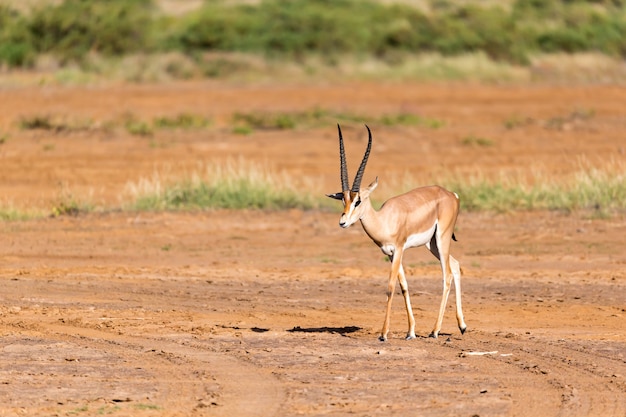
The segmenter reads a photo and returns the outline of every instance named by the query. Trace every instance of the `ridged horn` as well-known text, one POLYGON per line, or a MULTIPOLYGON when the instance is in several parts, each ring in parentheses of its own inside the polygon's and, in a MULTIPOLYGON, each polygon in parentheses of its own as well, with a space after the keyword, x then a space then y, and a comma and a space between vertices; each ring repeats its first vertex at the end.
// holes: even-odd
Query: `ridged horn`
POLYGON ((368 144, 362 161, 355 177, 351 191, 356 193, 360 191, 360 186, 364 172, 369 156, 371 148, 372 142, 372 135, 369 126, 365 125, 368 131, 368 144))
POLYGON ((346 160, 345 155, 344 144, 341 129, 339 124, 337 125, 338 129, 339 140, 340 152, 340 160, 341 174, 342 192, 349 191, 349 184, 347 168, 346 160))

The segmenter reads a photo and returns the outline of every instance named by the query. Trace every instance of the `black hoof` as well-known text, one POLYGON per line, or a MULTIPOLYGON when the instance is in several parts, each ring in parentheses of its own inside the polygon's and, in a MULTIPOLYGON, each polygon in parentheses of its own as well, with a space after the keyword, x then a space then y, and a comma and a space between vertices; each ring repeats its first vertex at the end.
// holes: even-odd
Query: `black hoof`
POLYGON ((433 332, 432 331, 429 335, 429 338, 433 338, 435 339, 439 336, 433 332))
POLYGON ((468 327, 463 327, 465 328, 460 328, 461 333, 462 335, 466 332, 467 328, 468 327))
POLYGON ((386 342, 387 340, 388 339, 384 336, 379 336, 378 340, 381 342, 386 342))

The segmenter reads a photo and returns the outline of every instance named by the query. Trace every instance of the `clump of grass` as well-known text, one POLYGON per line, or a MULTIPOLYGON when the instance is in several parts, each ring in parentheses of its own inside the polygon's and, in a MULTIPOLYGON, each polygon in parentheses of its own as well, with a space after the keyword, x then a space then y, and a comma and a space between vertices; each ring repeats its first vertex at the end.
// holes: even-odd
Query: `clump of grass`
POLYGON ((511 130, 518 128, 529 126, 533 123, 533 119, 529 117, 522 117, 518 115, 513 115, 504 120, 503 124, 506 129, 511 130))
POLYGON ((87 213, 93 211, 93 207, 88 203, 84 201, 80 201, 74 197, 70 194, 64 193, 59 199, 58 203, 53 206, 50 212, 50 217, 59 217, 64 216, 75 217, 81 214, 87 213))
POLYGON ((36 218, 42 217, 41 213, 31 209, 29 210, 19 209, 11 205, 7 205, 3 206, 0 206, 0 221, 17 221, 28 220, 36 218))
POLYGON ((279 130, 294 129, 298 123, 303 121, 306 117, 305 113, 294 112, 286 113, 259 112, 245 113, 237 112, 233 116, 233 124, 237 127, 246 127, 252 130, 254 129, 267 130, 279 130))
POLYGON ((34 114, 36 115, 22 116, 18 121, 18 125, 21 130, 44 130, 56 133, 71 133, 91 130, 95 130, 99 127, 90 119, 74 120, 68 120, 62 117, 54 117, 50 115, 34 114))
MULTIPOLYGON (((96 131, 107 132, 121 126, 129 133, 134 135, 150 137, 154 135, 156 130, 163 129, 185 129, 184 130, 205 128, 211 125, 212 121, 208 117, 190 113, 182 113, 172 116, 162 116, 156 117, 151 120, 144 120, 131 113, 126 113, 116 120, 111 120, 104 123, 98 123, 88 119, 65 120, 63 117, 38 114, 21 117, 18 121, 18 126, 23 130, 44 130, 56 133, 68 133, 84 131, 96 131)), ((0 144, 5 136, 0 135, 0 144)))
POLYGON ((140 403, 139 404, 135 404, 133 407, 138 410, 159 410, 162 408, 159 406, 154 404, 150 404, 140 403))
POLYGON ((249 126, 245 125, 238 125, 234 127, 233 128, 233 133, 240 135, 249 135, 253 133, 253 129, 249 126))
POLYGON ((566 211, 587 210, 594 210, 598 212, 626 211, 626 171, 622 165, 616 163, 615 167, 600 169, 587 167, 581 170, 569 179, 555 181, 539 176, 531 183, 526 183, 514 175, 501 175, 499 179, 491 180, 479 175, 448 180, 442 182, 446 187, 458 193, 461 199, 461 204, 464 210, 473 211, 494 211, 499 212, 517 210, 562 210, 566 211))
POLYGON ((494 145, 494 140, 480 136, 470 135, 461 139, 461 143, 466 146, 467 146, 490 147, 494 145))
POLYGON ((381 116, 378 120, 381 124, 388 126, 400 125, 417 126, 422 126, 434 129, 442 128, 445 124, 442 120, 426 118, 422 116, 410 113, 399 113, 397 114, 393 114, 385 115, 381 116))
POLYGON ((148 122, 138 119, 132 115, 127 117, 124 123, 125 130, 132 135, 150 137, 154 134, 154 130, 152 126, 148 122))
POLYGON ((281 130, 294 129, 300 127, 318 127, 338 122, 363 123, 377 123, 387 126, 403 125, 412 126, 421 126, 436 129, 444 125, 444 121, 424 117, 419 115, 405 112, 387 114, 377 118, 355 113, 317 108, 299 112, 266 112, 234 113, 232 121, 234 125, 233 132, 237 133, 248 134, 256 130, 281 130))
POLYGON ((61 202, 57 205, 52 208, 51 213, 51 217, 68 216, 74 217, 78 215, 81 211, 78 203, 74 201, 70 201, 66 202, 61 202))
POLYGON ((46 115, 35 115, 31 116, 25 116, 19 119, 19 127, 23 130, 56 130, 55 126, 52 122, 50 116, 46 115))
POLYGON ((188 113, 181 113, 174 116, 163 116, 155 118, 152 123, 155 128, 174 129, 197 129, 204 128, 210 125, 211 123, 210 119, 199 115, 188 113))
POLYGON ((123 116, 123 124, 128 133, 133 135, 149 137, 153 136, 158 129, 181 129, 185 130, 194 129, 201 129, 210 126, 211 120, 203 116, 189 113, 181 113, 174 116, 162 116, 156 117, 151 120, 143 120, 132 114, 127 114, 123 116))
POLYGON ((595 111, 592 109, 579 108, 574 110, 567 114, 563 116, 556 116, 548 119, 544 126, 548 129, 561 130, 568 130, 574 127, 579 126, 587 122, 592 119, 595 115, 595 111))
POLYGON ((181 179, 171 180, 156 173, 152 178, 144 179, 126 186, 132 200, 130 209, 155 211, 162 210, 240 209, 288 209, 292 208, 311 209, 318 205, 308 193, 299 192, 286 176, 274 173, 266 167, 251 164, 243 161, 218 165, 209 165, 201 171, 181 179))
MULTIPOLYGON (((399 125, 425 127, 435 129, 442 127, 445 123, 439 119, 428 118, 412 113, 405 112, 385 114, 377 118, 366 115, 342 111, 337 111, 316 107, 308 110, 289 112, 272 112, 268 111, 236 112, 231 116, 232 133, 247 135, 257 130, 291 130, 299 128, 309 128, 325 126, 339 122, 381 124, 387 126, 394 126, 399 125)), ((67 121, 60 117, 39 114, 20 117, 18 124, 22 130, 45 130, 57 133, 67 133, 83 131, 110 131, 121 126, 131 135, 147 137, 153 137, 159 130, 168 129, 180 129, 185 130, 209 128, 212 124, 212 120, 205 116, 189 113, 182 113, 171 116, 167 115, 155 117, 151 119, 143 119, 132 113, 125 113, 120 118, 102 123, 96 123, 91 120, 85 120, 67 121)), ((4 137, 0 136, 0 145, 4 137)))

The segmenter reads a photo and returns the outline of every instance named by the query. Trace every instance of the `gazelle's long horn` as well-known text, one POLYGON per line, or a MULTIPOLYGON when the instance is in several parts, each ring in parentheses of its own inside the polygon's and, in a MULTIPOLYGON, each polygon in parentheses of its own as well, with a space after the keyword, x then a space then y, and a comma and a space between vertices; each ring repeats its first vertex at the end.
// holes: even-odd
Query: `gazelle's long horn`
POLYGON ((339 144, 340 148, 340 158, 341 174, 342 192, 345 192, 349 190, 349 184, 347 168, 346 160, 345 155, 344 144, 341 129, 338 123, 339 144))
POLYGON ((351 191, 356 193, 360 191, 360 186, 364 172, 370 152, 372 143, 372 135, 369 126, 365 125, 368 131, 368 144, 362 161, 355 177, 351 191))

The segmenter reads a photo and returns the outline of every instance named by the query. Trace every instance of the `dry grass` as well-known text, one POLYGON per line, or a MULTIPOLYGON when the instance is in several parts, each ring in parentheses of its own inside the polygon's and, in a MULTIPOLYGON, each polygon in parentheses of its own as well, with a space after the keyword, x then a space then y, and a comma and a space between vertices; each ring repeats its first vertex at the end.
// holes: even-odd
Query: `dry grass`
MULTIPOLYGON (((128 183, 120 194, 120 205, 116 207, 95 207, 87 197, 79 200, 67 191, 63 191, 51 209, 38 211, 16 207, 9 202, 0 204, 0 220, 9 221, 51 216, 72 215, 101 210, 160 211, 167 210, 246 209, 280 210, 293 208, 306 209, 337 209, 337 205, 320 194, 311 193, 315 188, 313 178, 300 178, 296 185, 286 173, 277 172, 269 166, 240 159, 219 163, 204 163, 183 174, 164 168, 155 172, 152 176, 128 183)), ((522 170, 515 172, 503 172, 497 177, 488 177, 478 170, 472 175, 451 175, 446 178, 440 178, 437 183, 459 194, 463 210, 501 212, 521 210, 560 210, 568 212, 591 212, 595 216, 604 217, 626 212, 626 166, 623 161, 615 160, 600 168, 581 160, 579 171, 568 177, 556 179, 540 169, 522 170)), ((425 184, 422 179, 417 179, 407 174, 400 180, 386 184, 379 194, 380 200, 375 198, 374 205, 379 206, 385 198, 425 184)))
POLYGON ((556 180, 541 169, 533 169, 516 172, 501 173, 497 178, 488 178, 478 171, 474 175, 454 176, 441 180, 442 185, 458 193, 461 197, 462 206, 465 210, 476 211, 553 210, 573 211, 590 210, 603 215, 626 211, 626 165, 621 161, 615 160, 601 167, 593 166, 585 161, 581 161, 579 170, 570 176, 556 180))
POLYGON ((532 58, 530 66, 520 66, 492 60, 483 53, 471 53, 454 56, 445 56, 435 53, 410 54, 398 55, 393 61, 366 57, 345 56, 335 62, 311 55, 298 62, 282 62, 253 54, 231 53, 208 54, 202 61, 194 60, 178 52, 156 54, 136 54, 118 58, 106 58, 96 55, 89 56, 87 64, 80 66, 74 65, 60 66, 51 56, 38 57, 33 70, 11 71, 0 76, 0 85, 88 85, 120 82, 145 83, 155 83, 172 81, 211 78, 248 83, 268 82, 280 79, 284 82, 312 82, 322 79, 338 82, 357 79, 370 80, 421 81, 467 81, 491 83, 603 83, 622 84, 626 82, 626 67, 620 59, 592 53, 539 55, 532 58))
POLYGON ((621 84, 626 82, 626 67, 623 60, 611 57, 598 53, 578 53, 576 54, 551 54, 535 56, 529 69, 529 78, 533 81, 557 83, 570 83, 574 82, 579 83, 612 83, 621 84))
POLYGON ((154 173, 152 177, 127 184, 125 192, 126 209, 155 211, 162 210, 191 210, 220 208, 225 209, 287 209, 291 208, 312 209, 320 206, 311 195, 298 190, 307 188, 298 187, 292 183, 287 175, 276 172, 266 165, 255 164, 241 159, 228 161, 222 164, 203 164, 188 174, 181 176, 169 176, 166 170, 154 173))
MULTIPOLYGON (((127 185, 126 200, 130 202, 127 208, 138 210, 164 210, 217 208, 240 209, 244 208, 269 209, 301 208, 306 209, 331 207, 323 196, 315 196, 300 190, 311 190, 311 186, 292 184, 287 176, 275 172, 267 166, 255 165, 242 160, 220 165, 206 165, 183 177, 173 178, 162 172, 127 185)), ((452 176, 442 179, 439 184, 460 194, 463 209, 471 211, 497 211, 534 210, 593 211, 598 214, 605 215, 626 210, 626 167, 623 162, 615 161, 600 168, 582 162, 579 171, 571 176, 557 181, 540 169, 525 171, 503 173, 496 178, 487 178, 481 171, 469 176, 452 176)), ((385 188, 400 193, 423 184, 407 175, 401 180, 385 188)), ((379 206, 382 201, 376 201, 374 205, 379 206)))

